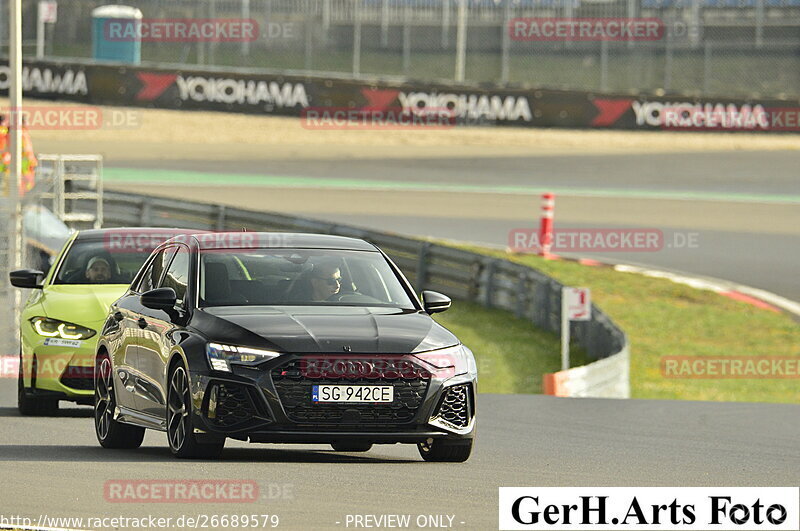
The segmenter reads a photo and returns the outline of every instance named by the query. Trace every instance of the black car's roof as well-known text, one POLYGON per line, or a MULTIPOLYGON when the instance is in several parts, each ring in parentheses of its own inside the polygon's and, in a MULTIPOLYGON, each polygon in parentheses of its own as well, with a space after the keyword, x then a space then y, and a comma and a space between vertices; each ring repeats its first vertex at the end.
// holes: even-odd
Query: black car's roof
POLYGON ((80 230, 76 236, 76 240, 93 240, 104 239, 110 234, 125 236, 140 236, 144 235, 149 236, 157 235, 162 237, 167 235, 172 236, 183 234, 201 233, 205 231, 189 229, 150 227, 124 227, 120 228, 90 229, 84 230, 80 230))
POLYGON ((331 235, 304 233, 258 232, 210 232, 206 233, 194 233, 190 236, 197 241, 201 250, 214 249, 232 249, 279 248, 305 248, 351 250, 376 251, 375 246, 361 239, 331 235))

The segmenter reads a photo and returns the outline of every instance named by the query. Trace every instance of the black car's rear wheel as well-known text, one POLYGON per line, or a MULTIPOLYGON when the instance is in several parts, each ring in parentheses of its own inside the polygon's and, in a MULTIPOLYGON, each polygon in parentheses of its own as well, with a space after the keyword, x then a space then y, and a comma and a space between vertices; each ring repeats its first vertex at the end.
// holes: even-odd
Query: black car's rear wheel
POLYGON ((97 358, 95 365, 94 420, 95 430, 98 441, 104 448, 117 449, 134 449, 141 446, 145 433, 145 428, 121 423, 114 419, 114 413, 116 409, 116 401, 113 380, 113 372, 110 359, 106 354, 100 354, 97 358))
POLYGON ((432 462, 464 462, 470 457, 473 445, 473 439, 461 441, 453 441, 445 439, 429 439, 426 441, 418 444, 418 449, 421 456, 425 461, 432 462))
POLYGON ((23 359, 20 351, 18 386, 18 409, 21 415, 28 416, 44 416, 56 414, 59 408, 58 400, 56 399, 36 396, 28 392, 24 385, 23 366, 23 359))
POLYGON ((338 441, 331 444, 333 449, 338 452, 367 452, 372 448, 373 444, 371 443, 347 442, 343 441, 338 441))
POLYGON ((167 433, 169 445, 174 456, 181 458, 207 458, 211 459, 219 457, 224 447, 225 439, 210 443, 199 443, 195 436, 191 418, 192 408, 191 394, 187 374, 183 364, 177 364, 170 373, 167 400, 167 433))

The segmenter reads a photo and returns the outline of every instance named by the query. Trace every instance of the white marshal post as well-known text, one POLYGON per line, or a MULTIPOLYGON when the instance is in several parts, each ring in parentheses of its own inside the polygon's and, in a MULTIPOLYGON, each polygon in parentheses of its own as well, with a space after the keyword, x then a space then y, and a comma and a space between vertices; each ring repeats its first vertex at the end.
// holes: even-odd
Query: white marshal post
POLYGON ((570 354, 569 350, 570 340, 570 321, 587 321, 591 319, 591 298, 589 288, 579 288, 562 286, 561 325, 561 348, 562 370, 568 370, 570 367, 570 354))

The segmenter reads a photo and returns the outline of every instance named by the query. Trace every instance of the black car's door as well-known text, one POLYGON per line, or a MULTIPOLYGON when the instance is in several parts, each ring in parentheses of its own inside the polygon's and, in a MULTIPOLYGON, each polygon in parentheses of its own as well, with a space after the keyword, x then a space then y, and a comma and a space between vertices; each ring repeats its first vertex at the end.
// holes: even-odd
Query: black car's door
POLYGON ((129 292, 113 304, 110 309, 112 320, 111 325, 106 331, 109 342, 114 369, 114 383, 116 400, 119 406, 134 409, 138 408, 135 397, 134 377, 136 373, 139 333, 139 329, 137 325, 138 295, 129 292))
POLYGON ((139 398, 143 412, 161 418, 166 416, 167 367, 173 348, 177 342, 176 332, 182 329, 182 319, 186 314, 190 305, 187 299, 190 273, 190 251, 185 245, 179 245, 169 263, 158 287, 169 287, 175 290, 177 298, 176 308, 168 311, 144 308, 141 314, 146 323, 139 347, 139 368, 144 381, 139 398))
POLYGON ((152 333, 148 319, 148 314, 152 311, 141 304, 140 295, 159 286, 165 270, 176 250, 176 247, 168 247, 157 252, 147 265, 130 303, 135 330, 136 342, 135 368, 132 372, 129 385, 135 395, 136 410, 147 413, 153 396, 157 394, 157 384, 151 381, 143 364, 142 348, 149 344, 152 333))

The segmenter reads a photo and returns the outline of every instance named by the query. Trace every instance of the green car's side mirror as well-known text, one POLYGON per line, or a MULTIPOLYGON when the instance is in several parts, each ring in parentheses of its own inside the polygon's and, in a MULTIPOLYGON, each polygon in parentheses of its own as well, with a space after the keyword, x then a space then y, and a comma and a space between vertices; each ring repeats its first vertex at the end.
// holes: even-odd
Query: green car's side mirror
POLYGON ((10 272, 9 277, 12 285, 19 288, 32 289, 41 289, 43 280, 45 275, 42 271, 30 269, 23 269, 10 272))

